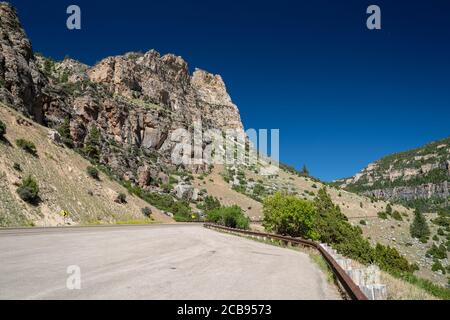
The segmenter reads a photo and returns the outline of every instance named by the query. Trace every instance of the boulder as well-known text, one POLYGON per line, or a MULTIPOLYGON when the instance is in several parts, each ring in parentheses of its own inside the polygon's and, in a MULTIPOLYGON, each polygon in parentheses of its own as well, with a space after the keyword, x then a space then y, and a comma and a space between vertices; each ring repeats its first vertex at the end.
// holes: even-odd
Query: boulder
POLYGON ((62 145, 62 140, 61 136, 58 132, 54 130, 50 130, 48 134, 49 139, 54 143, 58 145, 62 145))
POLYGON ((190 184, 184 183, 180 183, 176 185, 174 189, 176 196, 178 199, 187 200, 191 200, 193 196, 194 192, 194 187, 190 184))

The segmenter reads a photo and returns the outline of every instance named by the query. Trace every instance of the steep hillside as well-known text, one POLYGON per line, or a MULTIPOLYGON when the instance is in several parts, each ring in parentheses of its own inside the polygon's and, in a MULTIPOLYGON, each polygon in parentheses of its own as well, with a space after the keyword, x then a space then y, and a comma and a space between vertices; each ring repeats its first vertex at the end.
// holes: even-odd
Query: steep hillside
POLYGON ((373 163, 352 178, 336 181, 336 184, 350 191, 373 197, 401 203, 427 211, 445 210, 450 213, 450 137, 416 149, 387 156, 373 163))
MULTIPOLYGON (((34 54, 30 43, 13 8, 5 2, 0 4, 0 100, 45 126, 64 131, 63 138, 66 145, 78 150, 87 157, 105 166, 118 177, 149 191, 162 192, 161 186, 169 182, 169 175, 175 171, 204 171, 208 165, 203 163, 175 165, 171 158, 175 145, 186 138, 178 131, 183 128, 191 133, 195 123, 201 126, 200 130, 215 129, 228 129, 243 130, 238 109, 232 102, 221 77, 198 69, 191 75, 187 63, 180 57, 171 54, 161 55, 154 50, 143 53, 128 53, 121 56, 108 57, 91 67, 69 58, 59 62, 34 54)), ((205 149, 210 141, 205 141, 205 149)))
POLYGON ((32 121, 25 118, 17 112, 0 104, 0 120, 7 126, 5 138, 0 141, 0 227, 9 226, 24 226, 28 225, 45 226, 131 222, 137 220, 142 223, 159 222, 169 222, 173 220, 152 206, 152 218, 148 220, 141 212, 142 208, 151 206, 139 198, 128 194, 127 190, 101 173, 98 180, 94 179, 88 175, 87 170, 90 163, 72 150, 56 144, 51 138, 52 131, 32 121), (21 183, 21 179, 30 175, 38 182, 40 202, 35 205, 28 204, 19 197, 16 190, 21 183), (37 152, 35 156, 18 147, 16 143, 16 139, 25 139, 35 144, 37 152), (119 193, 127 194, 126 203, 119 203, 115 202, 119 193), (67 217, 62 216, 64 211, 68 213, 67 217))

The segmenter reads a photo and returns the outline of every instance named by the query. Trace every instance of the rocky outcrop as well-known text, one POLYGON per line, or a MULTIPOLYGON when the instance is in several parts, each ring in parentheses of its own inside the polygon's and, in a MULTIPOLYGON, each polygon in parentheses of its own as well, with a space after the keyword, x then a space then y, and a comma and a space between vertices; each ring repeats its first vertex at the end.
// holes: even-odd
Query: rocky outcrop
POLYGON ((2 2, 0 4, 0 100, 8 104, 13 106, 18 110, 32 117, 39 122, 43 122, 43 109, 42 111, 43 99, 42 89, 46 84, 46 79, 39 70, 36 60, 34 56, 31 44, 21 26, 15 11, 9 4, 2 2))
POLYGON ((70 137, 73 141, 73 146, 83 152, 90 135, 96 129, 99 133, 96 143, 98 150, 98 161, 109 168, 117 176, 145 188, 152 188, 168 182, 168 173, 177 170, 189 170, 200 172, 208 169, 206 165, 176 165, 172 163, 171 154, 177 141, 171 139, 172 133, 178 129, 192 130, 194 122, 201 124, 203 131, 211 128, 223 130, 230 128, 244 131, 238 109, 233 103, 220 76, 199 69, 190 74, 187 62, 181 57, 172 54, 160 55, 155 49, 144 53, 128 53, 120 56, 108 57, 91 67, 70 58, 57 62, 39 55, 35 56, 13 8, 3 2, 0 6, 0 100, 12 106, 41 123, 56 129, 69 120, 70 137))
POLYGON ((364 192, 365 195, 388 200, 391 201, 405 200, 408 201, 419 199, 428 199, 435 198, 448 199, 450 196, 450 183, 446 181, 434 184, 430 183, 412 187, 406 186, 396 187, 392 188, 378 189, 373 190, 364 192))
POLYGON ((438 141, 433 142, 421 148, 387 156, 369 165, 364 169, 353 177, 336 181, 336 184, 351 191, 359 192, 365 195, 371 196, 392 201, 401 201, 415 205, 420 199, 421 205, 424 209, 450 208, 450 138, 438 141))

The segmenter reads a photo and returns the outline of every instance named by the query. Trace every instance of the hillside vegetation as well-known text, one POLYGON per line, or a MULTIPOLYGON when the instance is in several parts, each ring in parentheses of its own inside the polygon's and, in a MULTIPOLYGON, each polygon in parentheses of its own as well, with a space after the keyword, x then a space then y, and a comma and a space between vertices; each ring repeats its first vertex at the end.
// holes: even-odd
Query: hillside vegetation
POLYGON ((419 148, 386 156, 373 163, 353 177, 336 181, 334 185, 342 187, 349 191, 396 202, 418 209, 423 212, 436 211, 450 212, 450 137, 442 140, 436 141, 419 148))
POLYGON ((97 180, 88 174, 87 169, 91 164, 72 150, 56 144, 49 136, 49 130, 25 118, 15 111, 0 104, 0 120, 5 124, 6 132, 0 142, 0 226, 4 227, 21 226, 46 226, 127 222, 135 223, 169 222, 173 220, 153 207, 151 218, 146 217, 141 210, 151 205, 136 197, 128 194, 126 189, 110 179, 105 175, 99 172, 97 180), (27 177, 31 177, 38 185, 38 199, 33 203, 29 203, 23 200, 17 191, 27 177), (29 148, 16 141, 22 139, 35 148, 36 152, 30 152, 29 148), (125 194, 125 201, 121 203, 117 199, 120 194, 125 194))

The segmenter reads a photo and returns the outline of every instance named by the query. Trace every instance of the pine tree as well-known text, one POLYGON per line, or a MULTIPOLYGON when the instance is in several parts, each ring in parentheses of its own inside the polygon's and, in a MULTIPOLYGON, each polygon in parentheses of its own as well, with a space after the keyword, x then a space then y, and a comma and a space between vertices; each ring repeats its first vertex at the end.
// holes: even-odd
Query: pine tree
POLYGON ((309 176, 309 171, 306 166, 305 164, 304 164, 301 171, 301 175, 304 176, 309 176))
POLYGON ((72 148, 73 146, 73 142, 70 131, 70 121, 69 117, 66 117, 63 123, 58 129, 58 132, 61 136, 63 143, 68 147, 72 148))
POLYGON ((88 136, 85 142, 84 153, 90 158, 96 161, 98 161, 100 156, 100 133, 97 127, 94 126, 90 131, 88 136))
POLYGON ((0 120, 0 139, 4 139, 3 138, 6 132, 6 124, 0 120))
POLYGON ((392 208, 391 204, 388 203, 386 209, 386 214, 391 215, 392 215, 392 208))
POLYGON ((420 213, 416 208, 414 220, 412 223, 410 227, 410 232, 412 237, 420 239, 422 241, 426 241, 430 235, 430 231, 426 220, 422 213, 420 213))

